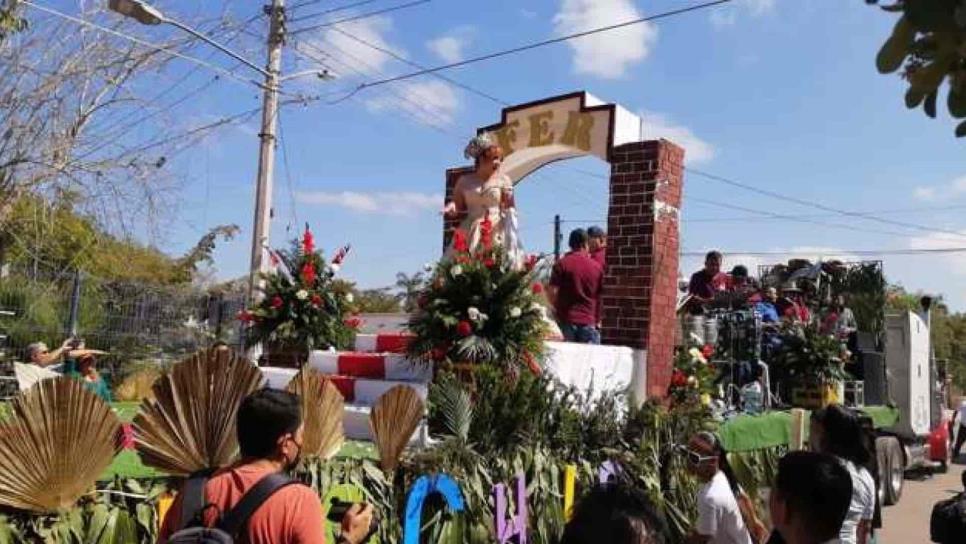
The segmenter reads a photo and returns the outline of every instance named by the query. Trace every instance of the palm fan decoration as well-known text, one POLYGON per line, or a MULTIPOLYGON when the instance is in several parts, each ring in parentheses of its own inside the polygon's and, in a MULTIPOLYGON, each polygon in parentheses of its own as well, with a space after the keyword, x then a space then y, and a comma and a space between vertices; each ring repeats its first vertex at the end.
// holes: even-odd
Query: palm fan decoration
POLYGON ((403 384, 392 388, 380 397, 373 408, 370 417, 370 426, 380 457, 380 466, 387 471, 393 470, 397 465, 403 450, 409 441, 424 414, 424 404, 414 389, 403 384))
POLYGON ((317 370, 304 368, 288 383, 287 390, 299 396, 302 408, 302 418, 305 426, 303 447, 306 454, 318 456, 323 459, 329 459, 339 451, 345 440, 343 421, 344 400, 336 387, 317 370))
POLYGON ((70 507, 89 490, 111 462, 120 445, 117 439, 121 424, 110 407, 80 381, 65 377, 41 380, 12 401, 10 414, 0 427, 0 504, 33 512, 49 512, 70 507))
POLYGON ((153 387, 153 398, 145 398, 133 423, 136 447, 144 464, 174 475, 188 475, 200 470, 225 466, 234 461, 238 449, 235 424, 238 407, 245 397, 259 388, 262 382, 261 373, 254 364, 229 349, 217 348, 199 352, 173 366, 170 372, 157 380, 153 387))

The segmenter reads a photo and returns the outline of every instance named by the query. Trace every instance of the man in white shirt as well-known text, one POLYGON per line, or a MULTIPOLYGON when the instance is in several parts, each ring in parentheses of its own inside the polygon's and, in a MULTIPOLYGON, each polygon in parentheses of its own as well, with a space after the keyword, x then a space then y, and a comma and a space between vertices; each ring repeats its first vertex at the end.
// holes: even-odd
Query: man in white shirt
POLYGON ((787 453, 779 462, 777 475, 770 496, 769 506, 772 523, 784 544, 836 544, 842 524, 848 512, 852 496, 852 484, 848 472, 839 460, 830 455, 804 451, 787 453))
POLYGON ((751 539, 745 525, 734 493, 725 474, 721 471, 719 462, 721 450, 717 439, 712 433, 702 432, 692 437, 688 444, 686 453, 688 469, 703 483, 697 495, 698 517, 687 540, 687 544, 751 544, 751 539))

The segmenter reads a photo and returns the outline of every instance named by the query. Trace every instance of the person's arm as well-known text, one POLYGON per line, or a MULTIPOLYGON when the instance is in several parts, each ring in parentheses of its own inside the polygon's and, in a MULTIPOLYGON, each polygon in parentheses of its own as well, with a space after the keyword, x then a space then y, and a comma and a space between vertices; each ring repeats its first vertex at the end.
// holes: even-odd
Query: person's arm
POLYGON ((40 360, 39 365, 43 367, 50 366, 60 361, 64 355, 66 353, 70 350, 73 339, 68 338, 63 342, 62 346, 50 352, 40 360))
POLYGON ((718 527, 718 523, 715 506, 708 501, 699 499, 698 504, 698 516, 693 527, 691 532, 686 540, 686 544, 706 544, 717 531, 718 527))
POLYGON ((443 212, 444 216, 449 217, 457 217, 466 211, 466 206, 462 180, 465 178, 460 177, 455 186, 454 186, 452 199, 445 206, 443 212))

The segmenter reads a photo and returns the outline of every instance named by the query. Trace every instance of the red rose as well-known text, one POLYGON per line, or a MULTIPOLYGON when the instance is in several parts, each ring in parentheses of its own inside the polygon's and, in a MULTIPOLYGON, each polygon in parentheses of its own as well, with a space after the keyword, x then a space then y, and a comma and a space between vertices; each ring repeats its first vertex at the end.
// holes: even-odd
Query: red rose
POLYGON ((237 318, 240 321, 244 323, 249 323, 253 321, 254 317, 252 313, 246 310, 243 310, 238 313, 237 318))
POLYGON ((465 337, 470 336, 473 332, 472 324, 468 321, 464 320, 458 323, 457 328, 457 332, 460 336, 465 337))
POLYGON ((458 252, 467 252, 469 249, 466 233, 460 229, 457 229, 453 235, 453 248, 458 252))
POLYGON ((488 268, 492 268, 496 265, 496 261, 491 256, 490 258, 486 258, 484 261, 484 265, 488 268))
POLYGON ((310 285, 314 283, 317 277, 317 273, 313 263, 311 262, 306 262, 301 271, 301 276, 304 284, 310 285))
POLYGON ((317 307, 321 305, 322 303, 322 298, 317 294, 313 294, 310 300, 310 301, 312 305, 317 307))
POLYGON ((448 349, 444 346, 440 346, 435 348, 431 351, 430 356, 434 361, 443 361, 447 357, 448 353, 448 349))
POLYGON ((480 223, 480 241, 483 248, 488 249, 492 248, 492 223, 488 216, 480 223))
POLYGON ((344 321, 345 325, 352 329, 357 330, 362 327, 363 321, 360 317, 356 316, 351 316, 353 317, 348 318, 344 321))
POLYGON ((532 284, 532 292, 535 294, 539 295, 543 293, 544 292, 544 288, 542 284, 540 283, 536 283, 532 284))
POLYGON ((715 351, 715 346, 711 344, 708 344, 702 347, 701 353, 706 359, 710 359, 714 355, 715 351))
POLYGON ((306 255, 314 253, 314 238, 307 224, 303 237, 303 251, 306 255))
POLYGON ((284 303, 283 299, 279 296, 277 295, 272 298, 271 304, 272 308, 276 309, 280 309, 283 307, 284 303))
POLYGON ((679 370, 674 370, 672 374, 671 384, 672 386, 681 387, 687 385, 687 378, 684 373, 679 370))

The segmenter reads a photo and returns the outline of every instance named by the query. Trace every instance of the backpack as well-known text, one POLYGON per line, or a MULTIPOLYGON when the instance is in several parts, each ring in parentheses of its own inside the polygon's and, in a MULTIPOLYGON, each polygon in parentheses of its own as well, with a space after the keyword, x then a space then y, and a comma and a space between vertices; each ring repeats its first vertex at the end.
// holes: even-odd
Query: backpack
POLYGON ((944 544, 966 542, 966 493, 961 493, 953 497, 936 503, 933 508, 930 520, 930 537, 933 542, 944 544))
POLYGON ((183 500, 181 506, 181 527, 169 537, 168 544, 234 544, 239 538, 239 533, 246 528, 250 517, 270 496, 283 487, 296 482, 290 478, 280 473, 273 473, 264 477, 245 493, 234 508, 222 514, 214 527, 205 527, 203 520, 203 512, 213 505, 206 503, 205 492, 205 485, 208 481, 207 474, 193 476, 187 482, 183 491, 183 500))

